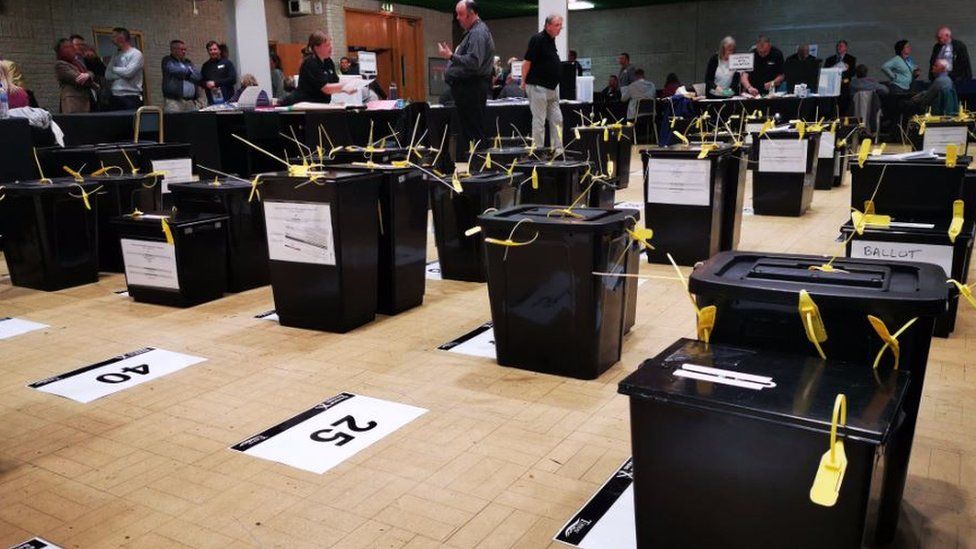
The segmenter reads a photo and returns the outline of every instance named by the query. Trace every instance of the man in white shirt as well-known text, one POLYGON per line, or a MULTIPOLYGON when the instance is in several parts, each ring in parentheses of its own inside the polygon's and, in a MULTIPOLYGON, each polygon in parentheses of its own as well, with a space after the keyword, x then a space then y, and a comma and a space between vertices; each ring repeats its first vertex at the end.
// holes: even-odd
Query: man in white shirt
POLYGON ((106 69, 105 77, 111 84, 111 93, 110 110, 132 110, 143 106, 143 74, 144 60, 142 52, 132 46, 130 33, 126 28, 118 27, 113 29, 112 41, 118 47, 118 51, 111 59, 106 69))
POLYGON ((627 116, 627 120, 635 120, 638 112, 638 105, 641 100, 654 101, 656 97, 656 86, 651 82, 645 80, 645 73, 643 69, 635 69, 634 74, 635 80, 627 86, 622 87, 621 98, 624 101, 628 101, 627 116))

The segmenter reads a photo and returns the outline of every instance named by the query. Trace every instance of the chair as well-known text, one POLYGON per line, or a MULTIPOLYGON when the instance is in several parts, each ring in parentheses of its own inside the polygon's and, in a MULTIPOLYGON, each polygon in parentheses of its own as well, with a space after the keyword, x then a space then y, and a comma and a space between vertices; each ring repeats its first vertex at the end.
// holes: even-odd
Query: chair
POLYGON ((880 127, 881 115, 880 99, 875 91, 859 91, 854 94, 852 98, 852 104, 853 116, 865 121, 866 127, 869 133, 876 136, 880 127))
POLYGON ((657 143, 656 124, 656 99, 652 98, 638 100, 634 122, 635 130, 635 138, 637 135, 637 129, 642 120, 645 120, 647 125, 645 133, 646 143, 657 143), (654 142, 650 141, 652 127, 655 133, 654 142))

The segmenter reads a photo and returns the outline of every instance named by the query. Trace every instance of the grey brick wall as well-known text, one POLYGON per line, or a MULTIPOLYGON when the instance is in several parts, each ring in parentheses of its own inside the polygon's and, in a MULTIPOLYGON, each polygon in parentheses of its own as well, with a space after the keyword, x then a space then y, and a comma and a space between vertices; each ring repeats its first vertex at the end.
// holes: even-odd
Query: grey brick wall
MULTIPOLYGON (((893 55, 893 42, 903 38, 912 41, 916 63, 927 65, 936 27, 944 23, 952 26, 955 37, 976 49, 976 12, 973 0, 945 0, 934 4, 915 0, 819 0, 815 2, 799 2, 780 0, 712 0, 615 10, 572 12, 569 17, 569 45, 583 57, 592 57, 598 89, 604 86, 608 75, 617 71, 616 54, 628 50, 634 63, 648 71, 648 76, 660 86, 668 72, 676 72, 683 82, 702 82, 708 59, 724 36, 731 35, 737 39, 740 51, 746 51, 759 33, 766 33, 788 56, 800 42, 819 43, 821 59, 832 55, 837 39, 848 39, 851 53, 868 66, 873 75, 881 78, 880 65, 893 55)), ((537 32, 535 16, 489 21, 499 53, 504 58, 523 55, 530 33, 537 32)))

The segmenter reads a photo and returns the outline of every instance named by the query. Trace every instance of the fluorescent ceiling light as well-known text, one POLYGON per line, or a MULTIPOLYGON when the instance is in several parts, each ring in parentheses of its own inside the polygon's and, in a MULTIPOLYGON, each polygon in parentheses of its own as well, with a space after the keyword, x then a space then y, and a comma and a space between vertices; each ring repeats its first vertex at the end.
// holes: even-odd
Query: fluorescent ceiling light
POLYGON ((573 11, 591 9, 595 7, 593 3, 588 1, 580 0, 573 0, 568 3, 568 9, 573 11))

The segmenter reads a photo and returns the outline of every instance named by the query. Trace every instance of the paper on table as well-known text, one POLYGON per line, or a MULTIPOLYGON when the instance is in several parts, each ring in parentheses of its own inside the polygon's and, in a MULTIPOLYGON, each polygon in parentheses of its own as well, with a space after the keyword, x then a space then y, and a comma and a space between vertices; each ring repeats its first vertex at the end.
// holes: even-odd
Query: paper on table
POLYGON ((709 206, 710 202, 710 188, 711 160, 683 159, 659 159, 651 158, 648 163, 647 174, 647 203, 709 206))
POLYGON ((808 144, 806 140, 786 139, 763 139, 759 146, 759 159, 758 170, 762 172, 783 173, 806 173, 807 161, 808 144))

